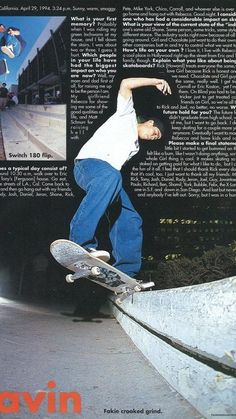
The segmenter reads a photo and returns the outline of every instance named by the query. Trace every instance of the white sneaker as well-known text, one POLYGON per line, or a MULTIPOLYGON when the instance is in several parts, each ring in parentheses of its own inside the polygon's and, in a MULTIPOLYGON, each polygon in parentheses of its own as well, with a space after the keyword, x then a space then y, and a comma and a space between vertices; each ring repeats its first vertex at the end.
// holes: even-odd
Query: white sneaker
POLYGON ((108 262, 110 260, 110 256, 109 252, 102 250, 97 250, 93 248, 86 248, 86 250, 90 253, 91 253, 92 256, 100 259, 105 262, 108 262))
POLYGON ((15 56, 15 55, 10 47, 12 46, 6 47, 8 46, 2 46, 1 48, 2 52, 6 54, 6 56, 7 54, 9 58, 14 58, 15 56))

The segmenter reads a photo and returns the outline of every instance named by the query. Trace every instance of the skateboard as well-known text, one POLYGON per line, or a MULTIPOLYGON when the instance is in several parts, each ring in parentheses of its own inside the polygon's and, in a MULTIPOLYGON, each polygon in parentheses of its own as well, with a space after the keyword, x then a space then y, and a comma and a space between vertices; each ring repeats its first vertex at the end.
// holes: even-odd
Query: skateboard
POLYGON ((50 247, 50 252, 59 264, 75 273, 66 275, 66 280, 68 283, 72 283, 77 279, 84 277, 88 278, 91 281, 102 286, 107 289, 113 292, 117 295, 116 302, 121 303, 124 299, 133 294, 152 287, 155 283, 151 282, 145 283, 139 282, 132 278, 100 259, 93 256, 83 248, 77 244, 71 241, 63 239, 60 239, 53 242, 50 247))
POLYGON ((0 59, 0 75, 7 74, 9 74, 9 72, 6 60, 4 59, 0 59))

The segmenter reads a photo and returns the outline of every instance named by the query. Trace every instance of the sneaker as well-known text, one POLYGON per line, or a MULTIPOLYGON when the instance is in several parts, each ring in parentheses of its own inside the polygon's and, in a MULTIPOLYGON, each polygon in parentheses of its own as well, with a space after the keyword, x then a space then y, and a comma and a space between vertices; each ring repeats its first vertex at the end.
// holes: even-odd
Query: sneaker
POLYGON ((100 259, 105 262, 108 262, 110 260, 110 256, 109 252, 101 250, 97 250, 93 248, 86 248, 86 250, 90 253, 91 253, 92 256, 100 259))
POLYGON ((7 55, 8 55, 9 58, 14 58, 15 56, 15 55, 12 50, 12 49, 6 46, 2 46, 1 49, 1 51, 7 55))

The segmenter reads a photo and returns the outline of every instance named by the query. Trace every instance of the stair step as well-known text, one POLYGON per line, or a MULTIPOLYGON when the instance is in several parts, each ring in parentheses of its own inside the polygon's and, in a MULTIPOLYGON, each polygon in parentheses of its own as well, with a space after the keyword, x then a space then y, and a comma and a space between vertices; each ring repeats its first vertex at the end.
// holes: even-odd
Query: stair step
POLYGON ((66 160, 66 135, 57 131, 52 128, 42 126, 35 123, 32 126, 32 120, 24 116, 18 117, 15 112, 7 111, 1 113, 2 133, 7 161, 8 160, 66 160))
POLYGON ((48 109, 44 109, 43 111, 41 105, 19 105, 11 109, 11 112, 19 118, 24 117, 29 118, 33 123, 35 122, 43 126, 51 127, 61 132, 66 132, 66 107, 64 104, 64 113, 60 113, 52 112, 48 109))
POLYGON ((66 115, 66 106, 65 104, 55 105, 35 105, 23 104, 19 104, 16 106, 20 109, 25 109, 25 110, 34 112, 34 111, 54 114, 55 115, 66 115))

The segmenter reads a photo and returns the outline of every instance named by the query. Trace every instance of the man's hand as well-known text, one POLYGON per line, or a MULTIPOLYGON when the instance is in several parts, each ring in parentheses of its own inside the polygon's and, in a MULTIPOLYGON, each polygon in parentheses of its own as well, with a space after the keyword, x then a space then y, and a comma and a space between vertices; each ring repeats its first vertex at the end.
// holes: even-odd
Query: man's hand
POLYGON ((171 94, 171 90, 169 85, 166 81, 162 79, 152 78, 143 78, 140 77, 136 78, 131 78, 123 79, 121 83, 119 93, 126 99, 128 99, 132 94, 132 90, 141 87, 150 86, 154 86, 164 94, 167 95, 167 94, 171 94))
POLYGON ((15 29, 9 28, 8 33, 9 34, 13 36, 20 35, 20 31, 17 29, 15 29))
POLYGON ((172 93, 169 85, 164 79, 157 79, 159 81, 156 84, 156 88, 162 92, 163 94, 168 95, 166 94, 170 94, 172 93))

